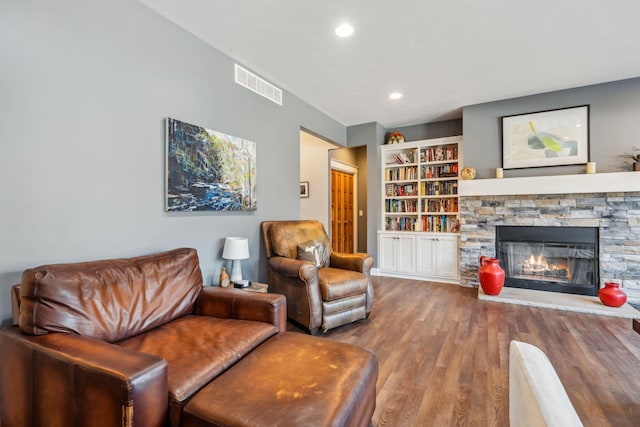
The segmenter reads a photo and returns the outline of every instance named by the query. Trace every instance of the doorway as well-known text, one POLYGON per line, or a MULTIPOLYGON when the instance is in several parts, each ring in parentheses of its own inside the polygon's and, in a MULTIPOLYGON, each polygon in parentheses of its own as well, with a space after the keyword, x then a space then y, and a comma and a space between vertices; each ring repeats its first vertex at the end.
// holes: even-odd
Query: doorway
POLYGON ((315 219, 321 222, 328 233, 330 229, 330 190, 329 186, 330 178, 330 165, 329 154, 330 150, 335 149, 336 145, 330 143, 317 136, 301 130, 300 135, 300 179, 301 185, 305 185, 306 190, 305 194, 300 196, 300 219, 315 219))
POLYGON ((332 249, 337 252, 352 253, 357 252, 357 219, 356 215, 357 209, 357 168, 339 161, 331 160, 331 233, 332 249))

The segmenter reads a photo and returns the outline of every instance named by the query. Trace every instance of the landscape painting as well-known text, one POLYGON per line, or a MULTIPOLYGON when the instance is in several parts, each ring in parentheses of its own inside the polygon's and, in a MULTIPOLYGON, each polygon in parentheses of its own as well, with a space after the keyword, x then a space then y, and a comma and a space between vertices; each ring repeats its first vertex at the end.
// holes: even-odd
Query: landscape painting
POLYGON ((256 146, 254 142, 167 117, 166 124, 166 211, 252 211, 257 209, 256 188, 256 146))

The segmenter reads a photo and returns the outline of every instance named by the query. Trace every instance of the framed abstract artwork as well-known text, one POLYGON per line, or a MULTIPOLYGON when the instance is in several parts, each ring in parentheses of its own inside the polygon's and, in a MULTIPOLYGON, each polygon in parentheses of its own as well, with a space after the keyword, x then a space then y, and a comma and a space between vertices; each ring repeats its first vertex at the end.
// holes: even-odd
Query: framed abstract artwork
POLYGON ((589 160, 589 105, 581 106, 502 117, 502 143, 503 169, 511 169, 582 164, 586 164, 589 160))
POLYGON ((167 117, 166 124, 166 177, 165 207, 166 211, 253 211, 257 209, 256 186, 256 146, 254 142, 167 117))

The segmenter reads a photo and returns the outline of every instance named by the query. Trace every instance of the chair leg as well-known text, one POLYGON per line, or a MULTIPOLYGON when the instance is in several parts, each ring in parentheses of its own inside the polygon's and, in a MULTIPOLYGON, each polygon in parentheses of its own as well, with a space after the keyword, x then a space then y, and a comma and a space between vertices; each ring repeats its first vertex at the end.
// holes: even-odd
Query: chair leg
POLYGON ((310 335, 315 336, 319 336, 326 332, 323 328, 315 328, 311 330, 309 330, 310 335))

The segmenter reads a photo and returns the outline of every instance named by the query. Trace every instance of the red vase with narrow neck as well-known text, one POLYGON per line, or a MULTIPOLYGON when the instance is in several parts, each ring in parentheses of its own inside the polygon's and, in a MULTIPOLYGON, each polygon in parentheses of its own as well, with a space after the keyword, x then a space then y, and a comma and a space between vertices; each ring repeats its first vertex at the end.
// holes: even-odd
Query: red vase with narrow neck
POLYGON ((620 307, 626 302, 627 298, 626 294, 621 290, 619 288, 619 284, 612 282, 606 282, 604 287, 598 291, 598 296, 603 304, 612 307, 620 307))
POLYGON ((498 258, 491 258, 484 256, 480 256, 480 266, 478 272, 480 284, 483 290, 486 295, 498 295, 501 291, 503 287, 505 278, 505 271, 500 267, 498 258))

